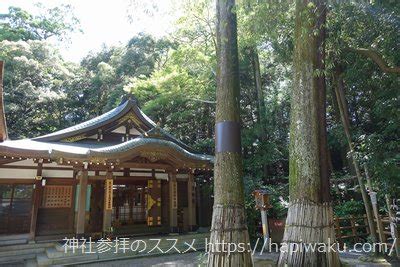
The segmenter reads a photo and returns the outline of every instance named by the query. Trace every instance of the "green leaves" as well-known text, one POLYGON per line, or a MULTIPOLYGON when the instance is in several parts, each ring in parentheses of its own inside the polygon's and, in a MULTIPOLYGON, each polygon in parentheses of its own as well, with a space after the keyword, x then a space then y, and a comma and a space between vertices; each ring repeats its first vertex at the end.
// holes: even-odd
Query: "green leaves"
POLYGON ((69 80, 73 79, 74 67, 65 63, 61 58, 56 50, 46 43, 41 41, 16 42, 2 41, 0 44, 0 57, 5 61, 4 94, 9 134, 12 139, 26 137, 31 137, 54 130, 56 126, 66 125, 64 104, 66 100, 65 88, 69 86, 69 80))
POLYGON ((79 31, 79 21, 73 14, 72 7, 69 5, 62 5, 58 7, 47 9, 40 4, 36 5, 41 9, 40 15, 34 16, 21 8, 10 6, 7 14, 0 14, 0 41, 5 40, 16 41, 21 40, 25 41, 30 40, 45 40, 51 37, 55 37, 61 40, 68 40, 68 33, 75 31, 79 31))
POLYGON ((153 72, 150 77, 143 76, 131 78, 124 89, 133 93, 139 100, 145 113, 158 122, 165 128, 182 140, 206 153, 211 153, 213 150, 213 144, 212 140, 214 127, 213 122, 214 105, 202 101, 204 100, 214 100, 215 80, 212 66, 215 66, 215 58, 203 53, 203 50, 196 47, 181 45, 175 50, 170 51, 168 57, 169 58, 162 68, 153 72))

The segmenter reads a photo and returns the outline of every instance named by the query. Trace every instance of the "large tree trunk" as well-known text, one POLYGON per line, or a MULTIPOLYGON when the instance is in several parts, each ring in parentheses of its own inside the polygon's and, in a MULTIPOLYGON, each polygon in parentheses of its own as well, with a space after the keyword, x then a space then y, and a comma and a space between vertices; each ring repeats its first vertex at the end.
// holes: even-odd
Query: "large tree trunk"
POLYGON ((306 249, 290 251, 296 247, 308 244, 331 244, 335 242, 335 234, 333 226, 333 214, 330 196, 330 190, 327 152, 326 129, 326 88, 324 72, 324 62, 325 52, 324 48, 325 34, 324 26, 326 14, 326 7, 324 1, 318 1, 314 4, 310 1, 297 0, 296 5, 294 67, 294 78, 291 105, 291 114, 289 160, 289 180, 290 202, 283 241, 287 246, 290 250, 281 250, 278 266, 340 266, 338 252, 306 249))
POLYGON ((244 195, 240 135, 240 111, 239 106, 240 92, 238 59, 236 15, 234 10, 235 0, 217 0, 217 42, 218 46, 217 88, 216 123, 216 144, 214 174, 214 202, 212 222, 210 242, 207 249, 209 251, 208 266, 252 266, 251 252, 247 245, 249 241, 249 237, 246 222, 244 204, 244 195), (228 253, 227 246, 222 246, 222 242, 239 245, 245 244, 246 250, 238 250, 228 253))

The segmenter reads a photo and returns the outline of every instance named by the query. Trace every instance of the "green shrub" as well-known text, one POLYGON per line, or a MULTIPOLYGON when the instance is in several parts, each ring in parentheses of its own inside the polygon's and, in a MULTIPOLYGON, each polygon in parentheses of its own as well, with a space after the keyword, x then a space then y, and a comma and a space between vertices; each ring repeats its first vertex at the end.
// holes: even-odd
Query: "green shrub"
POLYGON ((334 206, 334 212, 335 216, 340 217, 347 217, 361 215, 365 214, 365 211, 363 203, 361 200, 357 201, 356 202, 354 199, 350 200, 334 206))

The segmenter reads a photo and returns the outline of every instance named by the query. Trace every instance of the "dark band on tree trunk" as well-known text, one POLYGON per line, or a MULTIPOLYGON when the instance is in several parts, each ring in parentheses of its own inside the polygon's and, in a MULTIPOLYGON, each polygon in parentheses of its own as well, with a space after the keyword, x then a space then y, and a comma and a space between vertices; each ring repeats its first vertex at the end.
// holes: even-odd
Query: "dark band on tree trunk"
POLYGON ((223 121, 216 123, 216 153, 227 152, 235 152, 240 153, 241 151, 240 124, 241 123, 234 121, 223 121))

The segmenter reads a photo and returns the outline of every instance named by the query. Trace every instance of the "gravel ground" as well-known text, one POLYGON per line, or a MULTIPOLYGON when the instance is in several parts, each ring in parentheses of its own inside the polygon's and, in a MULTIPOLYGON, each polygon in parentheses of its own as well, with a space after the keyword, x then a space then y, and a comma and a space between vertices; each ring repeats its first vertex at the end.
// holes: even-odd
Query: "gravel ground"
MULTIPOLYGON (((82 267, 94 267, 92 266, 107 267, 127 266, 142 267, 159 266, 196 267, 200 265, 202 261, 206 259, 203 252, 195 252, 193 253, 177 254, 161 256, 121 260, 78 265, 82 267)), ((394 262, 388 263, 383 260, 379 262, 370 262, 360 261, 358 258, 364 254, 348 253, 341 253, 340 256, 342 263, 346 266, 374 267, 383 266, 400 266, 399 262, 394 262)), ((255 263, 255 267, 269 267, 275 266, 274 261, 275 263, 280 255, 276 253, 265 253, 258 256, 256 252, 254 259, 255 263)))
POLYGON ((198 266, 201 261, 201 256, 205 253, 197 252, 192 253, 178 254, 160 256, 154 257, 145 257, 141 258, 112 261, 102 262, 87 264, 77 265, 83 267, 91 267, 95 266, 104 267, 130 266, 141 267, 160 266, 164 266, 193 267, 198 266))

